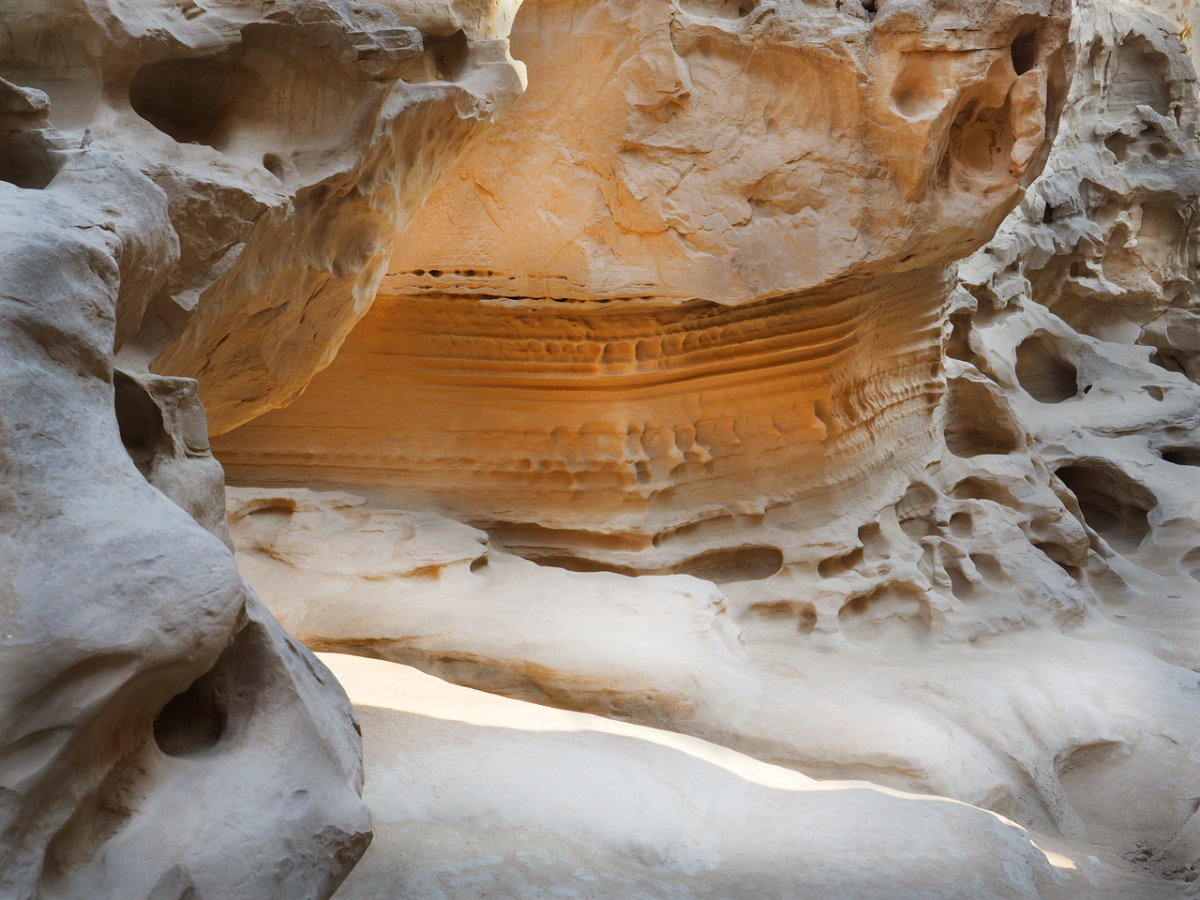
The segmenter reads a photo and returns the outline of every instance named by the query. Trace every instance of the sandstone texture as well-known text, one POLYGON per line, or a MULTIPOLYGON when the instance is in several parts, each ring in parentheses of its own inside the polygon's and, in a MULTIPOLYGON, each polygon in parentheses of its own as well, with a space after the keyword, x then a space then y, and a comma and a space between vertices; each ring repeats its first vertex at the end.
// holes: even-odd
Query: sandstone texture
POLYGON ((396 234, 448 161, 521 89, 520 69, 505 54, 508 9, 497 3, 431 10, 344 2, 87 3, 8 0, 0 36, 0 721, 0 898, 329 898, 372 839, 369 813, 362 803, 361 730, 352 707, 329 671, 280 627, 239 575, 225 518, 224 472, 210 451, 208 434, 288 399, 326 362, 369 303, 396 234), (215 365, 224 377, 202 378, 215 365))
POLYGON ((864 783, 823 783, 692 738, 576 713, 541 708, 449 685, 407 667, 346 656, 322 656, 342 680, 363 716, 369 802, 384 851, 369 855, 347 881, 338 897, 418 896, 479 897, 484 890, 497 896, 690 897, 923 898, 1037 898, 1039 884, 1053 885, 1062 877, 1022 829, 990 813, 944 799, 915 797, 864 783), (951 833, 953 850, 930 855, 926 849, 951 833))
POLYGON ((6 1, 0 40, 0 878, 0 898, 448 898, 505 897, 1143 900, 1200 895, 1200 110, 1190 0, 281 0, 6 1))
POLYGON ((983 244, 1043 166, 1065 98, 1071 60, 1066 3, 893 3, 874 13, 849 3, 525 3, 513 23, 513 53, 528 65, 530 88, 504 119, 448 173, 399 245, 372 312, 333 365, 289 408, 263 416, 218 444, 234 480, 346 484, 393 490, 397 503, 429 505, 481 525, 513 546, 655 570, 728 543, 720 534, 771 517, 806 531, 898 487, 940 452, 931 423, 942 388, 940 314, 953 282, 949 264, 983 244))
MULTIPOLYGON (((1031 889, 1040 897, 1165 897, 1195 890, 1200 799, 1200 522, 1195 499, 1200 401, 1196 311, 1197 90, 1184 11, 1123 2, 1081 2, 1066 10, 889 3, 858 16, 851 4, 707 6, 523 5, 512 27, 514 54, 529 64, 530 89, 438 186, 396 254, 372 311, 298 401, 214 442, 231 478, 230 525, 242 568, 291 630, 311 646, 398 662, 478 690, 693 736, 817 779, 856 779, 987 808, 1026 828, 1053 864, 1031 889), (986 179, 963 160, 961 136, 981 122, 1018 132, 1020 80, 1035 71, 1044 125, 1025 169, 1000 137, 987 139, 1005 154, 986 179), (836 64, 856 68, 861 101, 799 77, 795 106, 750 87, 756 63, 777 79, 815 44, 839 48, 836 64), (953 45, 954 66, 977 66, 996 100, 982 101, 963 70, 936 62, 963 34, 977 43, 953 45), (797 149, 815 131, 826 148, 852 134, 849 158, 797 149), (762 115, 774 100, 797 116, 842 115, 833 126, 762 115), (677 78, 658 108, 628 86, 677 78), (552 36, 566 34, 578 49, 562 54, 552 36)), ((390 812, 371 878, 464 840, 492 885, 552 876, 476 821, 454 839, 390 812)), ((645 894, 728 890, 671 867, 645 894)), ((432 875, 405 882, 418 897, 452 889, 432 875)), ((840 896, 871 895, 842 881, 840 896)))

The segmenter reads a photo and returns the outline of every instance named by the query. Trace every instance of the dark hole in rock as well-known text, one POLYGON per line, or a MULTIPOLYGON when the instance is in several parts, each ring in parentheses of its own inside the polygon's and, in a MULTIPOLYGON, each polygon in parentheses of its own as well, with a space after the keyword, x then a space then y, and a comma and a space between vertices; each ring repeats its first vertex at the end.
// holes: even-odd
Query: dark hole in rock
POLYGON ((236 63, 199 59, 168 59, 145 66, 134 76, 129 89, 130 105, 137 114, 179 143, 200 143, 222 150, 233 125, 235 110, 241 97, 256 88, 257 80, 254 74, 236 63))
POLYGON ((1133 34, 1117 45, 1116 57, 1108 73, 1110 88, 1107 100, 1107 110, 1111 118, 1116 120, 1135 112, 1138 106, 1148 106, 1161 116, 1170 115, 1171 95, 1170 62, 1167 56, 1155 48, 1148 38, 1133 34))
POLYGON ((1191 550, 1182 557, 1181 562, 1185 572, 1193 579, 1200 582, 1200 547, 1191 550))
POLYGON ((0 115, 0 160, 0 179, 21 188, 39 190, 46 188, 64 164, 66 157, 53 154, 44 146, 40 135, 15 131, 5 134, 12 126, 11 117, 0 115))
POLYGON ((1151 357, 1151 362, 1166 370, 1190 377, 1186 358, 1179 354, 1159 347, 1151 357))
POLYGON ((673 567, 673 572, 690 575, 720 584, 725 583, 766 579, 779 572, 783 564, 783 553, 774 547, 751 547, 746 548, 710 551, 679 563, 673 567))
POLYGON ((430 37, 425 39, 425 44, 432 56, 439 80, 451 82, 457 81, 465 72, 469 61, 470 49, 468 40, 464 32, 460 29, 452 35, 445 37, 430 37))
POLYGON ((561 555, 525 552, 519 555, 542 566, 561 568, 571 571, 587 573, 606 572, 630 576, 636 576, 643 573, 632 567, 617 565, 565 554, 561 555))
POLYGON ((478 572, 485 568, 489 565, 489 559, 486 553, 472 561, 469 568, 472 573, 478 572))
POLYGON ((918 542, 925 536, 938 533, 939 529, 933 519, 934 510, 940 495, 929 485, 919 482, 910 485, 905 494, 895 507, 901 529, 913 542, 918 542))
POLYGON ((1200 467, 1200 448, 1186 447, 1180 447, 1161 451, 1161 455, 1163 460, 1176 465, 1187 466, 1200 467))
POLYGON ((1128 154, 1128 148, 1133 139, 1122 133, 1119 132, 1112 135, 1108 138, 1104 142, 1107 149, 1114 154, 1118 162, 1126 162, 1128 154))
POLYGON ((281 157, 274 153, 266 153, 263 158, 263 166, 275 177, 282 182, 283 180, 283 167, 281 157))
POLYGON ((954 313, 950 318, 951 332, 946 344, 946 352, 948 356, 972 364, 983 373, 987 371, 986 364, 982 358, 971 348, 969 340, 972 326, 973 313, 969 312, 954 313))
POLYGON ((1000 563, 996 558, 988 554, 971 554, 970 558, 982 578, 989 584, 1003 584, 1008 580, 1000 563))
POLYGON ((931 626, 931 612, 928 602, 916 588, 908 585, 888 584, 879 587, 865 595, 845 602, 838 614, 839 628, 849 639, 888 640, 906 636, 918 639, 929 633, 931 626))
POLYGON ((1019 76, 1029 71, 1035 66, 1037 59, 1037 35, 1034 30, 1020 34, 1014 41, 1010 49, 1014 71, 1019 76))
POLYGON ((122 442, 128 454, 143 475, 148 477, 155 457, 164 447, 167 437, 161 410, 141 385, 120 370, 114 372, 114 402, 116 416, 122 442))
POLYGON ((221 679, 212 671, 199 678, 185 691, 175 696, 162 710, 154 723, 155 740, 163 753, 175 757, 186 757, 205 751, 216 745, 224 733, 228 716, 227 697, 223 694, 221 679))
POLYGON ((821 578, 839 577, 853 571, 864 563, 864 550, 860 547, 849 553, 841 556, 824 560, 818 564, 818 572, 821 578))
POLYGON ((268 648, 269 638, 259 624, 250 621, 232 640, 210 671, 196 679, 188 689, 172 698, 163 708, 154 722, 153 730, 156 743, 165 755, 177 757, 186 757, 210 751, 241 729, 252 714, 258 697, 268 688, 271 676, 271 652, 268 648))
POLYGON ((1020 506, 1009 489, 1004 485, 986 480, 979 477, 971 476, 957 483, 951 491, 950 496, 958 500, 984 500, 997 503, 1012 508, 1016 508, 1020 506))
POLYGON ((1044 210, 1042 220, 1043 224, 1052 224, 1055 211, 1054 207, 1049 204, 1046 204, 1044 210))
POLYGON ((961 378, 951 380, 947 386, 946 398, 945 439, 950 451, 957 456, 967 458, 988 454, 1009 454, 1020 447, 1020 438, 1016 425, 1007 409, 1000 405, 985 384, 961 378))
POLYGON ((1143 385, 1141 389, 1157 401, 1162 401, 1164 398, 1164 391, 1160 387, 1153 385, 1143 385))
POLYGON ((1038 542, 1033 545, 1071 577, 1075 581, 1083 585, 1083 570, 1075 564, 1077 555, 1063 545, 1052 542, 1038 542))
POLYGON ((960 512, 952 515, 949 523, 950 531, 953 536, 962 538, 969 537, 973 534, 973 518, 970 513, 960 512))
POLYGON ((747 16, 758 6, 758 0, 680 0, 680 6, 686 13, 699 17, 735 19, 747 16))
POLYGON ((979 591, 977 587, 964 573, 960 567, 954 564, 947 564, 945 570, 951 582, 951 591, 956 598, 963 602, 970 602, 979 598, 979 591))
POLYGON ((812 604, 783 601, 756 603, 747 610, 740 621, 753 630, 759 623, 777 623, 789 630, 793 628, 803 635, 812 634, 818 617, 812 604))
POLYGON ((1017 350, 1016 374, 1021 387, 1035 399, 1044 403, 1059 403, 1076 396, 1079 391, 1076 367, 1062 357, 1052 342, 1043 334, 1035 334, 1024 340, 1017 350))
POLYGON ((1119 552, 1132 552, 1138 549, 1150 529, 1148 514, 1158 503, 1151 492, 1118 469, 1106 463, 1089 461, 1085 463, 1064 466, 1055 473, 1077 498, 1087 525, 1103 537, 1111 547, 1119 552))

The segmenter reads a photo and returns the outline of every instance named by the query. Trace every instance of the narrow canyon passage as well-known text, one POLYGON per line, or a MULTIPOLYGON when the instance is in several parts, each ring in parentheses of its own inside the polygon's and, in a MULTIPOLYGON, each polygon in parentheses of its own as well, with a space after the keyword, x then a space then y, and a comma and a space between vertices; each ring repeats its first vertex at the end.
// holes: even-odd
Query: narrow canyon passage
POLYGON ((457 900, 580 897, 614 900, 1152 900, 1200 896, 1200 116, 1190 0, 196 0, 0 1, 0 708, 0 900, 457 900))

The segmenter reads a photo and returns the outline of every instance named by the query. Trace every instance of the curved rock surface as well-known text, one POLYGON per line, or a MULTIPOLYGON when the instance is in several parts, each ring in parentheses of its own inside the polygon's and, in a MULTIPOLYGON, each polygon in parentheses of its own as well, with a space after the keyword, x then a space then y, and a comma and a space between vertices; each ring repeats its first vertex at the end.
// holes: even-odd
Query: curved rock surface
POLYGON ((329 898, 371 841, 370 819, 363 804, 360 731, 352 707, 328 670, 283 631, 242 580, 231 553, 221 467, 209 451, 208 426, 218 431, 295 396, 367 308, 396 235, 443 169, 521 88, 520 68, 508 57, 504 37, 513 9, 503 2, 429 8, 317 1, 128 4, 14 1, 5 4, 0 42, 0 673, 0 896, 18 898, 329 898))
MULTIPOLYGON (((180 400, 164 378, 145 383, 125 376, 124 394, 141 398, 144 425, 159 411, 157 451, 142 476, 122 441, 111 356, 114 336, 127 304, 139 303, 137 280, 121 276, 148 259, 161 267, 175 250, 162 191, 105 151, 53 153, 63 167, 44 191, 0 185, 4 295, 0 302, 3 505, 0 533, 4 601, 0 653, 4 687, 0 699, 0 893, 7 897, 249 896, 258 897, 329 896, 370 841, 370 822, 359 798, 362 776, 357 721, 331 675, 283 631, 244 585, 228 549, 167 497, 171 494, 225 537, 220 468, 202 448, 174 450, 204 435, 203 413, 187 429, 166 418, 151 397, 180 400), (257 837, 252 843, 223 824, 227 819, 257 837)), ((45 99, 8 88, 9 104, 45 99)))
MULTIPOLYGON (((1178 23, 1130 2, 1078 3, 1070 40, 1078 66, 1045 170, 992 240, 951 271, 934 265, 875 278, 864 256, 860 273, 874 295, 847 281, 782 297, 714 293, 702 304, 663 267, 660 293, 573 295, 541 290, 475 288, 502 272, 503 243, 444 243, 393 267, 374 310, 300 401, 214 443, 239 481, 272 485, 231 490, 230 523, 242 565, 285 619, 312 646, 381 657, 498 694, 684 732, 818 778, 855 778, 966 801, 1004 814, 1074 861, 1083 881, 1037 885, 1044 897, 1159 897, 1194 890, 1200 789, 1200 618, 1197 614, 1200 532, 1192 485, 1200 407, 1195 345, 1196 80, 1178 23), (818 339, 804 329, 819 309, 836 317, 834 298, 865 315, 818 339), (672 332, 682 336, 668 366, 636 339, 672 332), (364 499, 294 490, 295 485, 354 490, 364 499), (612 335, 627 338, 627 357, 604 358, 612 335), (788 411, 807 417, 808 428, 785 429, 788 411), (710 411, 726 429, 696 427, 710 411), (435 555, 419 535, 454 553, 435 555)), ((421 214, 505 222, 496 191, 467 202, 491 160, 482 142, 421 214)), ((526 193, 611 172, 583 155, 550 167, 526 193)), ((554 15, 522 23, 513 32, 536 74, 554 15)), ((564 271, 591 245, 570 230, 569 253, 543 257, 564 271)), ((753 12, 720 29, 754 28, 753 12)), ((434 840, 412 831, 388 841, 434 840)))
POLYGON ((728 543, 723 534, 773 518, 799 529, 813 528, 893 490, 938 455, 930 424, 943 386, 939 316, 953 281, 947 264, 983 244, 1042 168, 1065 96, 1071 59, 1065 4, 888 4, 875 13, 850 3, 525 3, 512 26, 513 51, 529 65, 531 87, 489 137, 465 155, 433 193, 396 253, 372 311, 332 366, 289 408, 265 415, 217 443, 233 480, 384 487, 402 504, 428 504, 476 523, 521 552, 578 557, 651 572, 728 543))
POLYGON ((1200 892, 1200 482, 1200 341, 1197 337, 1198 82, 1188 54, 1190 3, 1066 0, 609 0, 343 3, 338 0, 44 4, 15 0, 0 48, 0 754, 0 895, 21 897, 328 898, 368 847, 373 814, 381 835, 342 896, 791 896, 1149 899, 1200 892), (382 658, 326 657, 348 684, 365 726, 366 780, 356 712, 311 648, 382 658), (239 487, 223 491, 220 458, 239 487))
MULTIPOLYGON (((168 278, 130 312, 117 333, 130 365, 199 380, 212 431, 219 433, 297 397, 310 377, 330 362, 345 336, 369 307, 395 241, 444 169, 522 88, 523 71, 508 55, 505 37, 516 2, 450 3, 428 10, 423 4, 237 0, 231 3, 76 4, 10 0, 0 43, 0 76, 49 95, 54 126, 77 134, 90 125, 96 147, 118 152, 165 191, 181 253, 168 278)), ((8 137, 4 179, 27 188, 45 187, 56 166, 35 138, 8 137)))
MULTIPOLYGON (((917 797, 861 783, 821 783, 698 740, 585 715, 541 708, 455 687, 406 667, 343 656, 325 655, 363 714, 369 802, 382 843, 349 878, 339 895, 347 899, 386 896, 469 898, 486 891, 501 896, 544 897, 581 893, 594 898, 761 897, 1023 900, 1041 897, 1038 886, 1067 880, 1023 830, 997 816, 947 800, 917 797), (930 856, 927 847, 947 842, 951 849, 930 856)), ((1056 852, 1050 858, 1063 867, 1067 859, 1056 852)))

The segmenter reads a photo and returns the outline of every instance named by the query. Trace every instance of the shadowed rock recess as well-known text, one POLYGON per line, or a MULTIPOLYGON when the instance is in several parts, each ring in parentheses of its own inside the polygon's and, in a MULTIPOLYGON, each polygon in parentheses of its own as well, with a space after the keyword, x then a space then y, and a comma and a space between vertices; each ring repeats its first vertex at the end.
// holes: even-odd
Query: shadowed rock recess
POLYGON ((0 898, 429 898, 928 900, 1148 900, 1200 894, 1200 101, 1190 38, 1200 10, 1189 0, 236 0, 140 3, 0 0, 0 840, 0 898))

